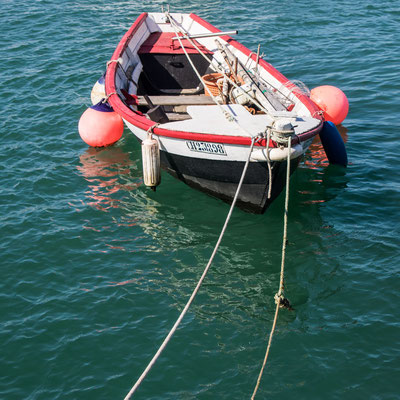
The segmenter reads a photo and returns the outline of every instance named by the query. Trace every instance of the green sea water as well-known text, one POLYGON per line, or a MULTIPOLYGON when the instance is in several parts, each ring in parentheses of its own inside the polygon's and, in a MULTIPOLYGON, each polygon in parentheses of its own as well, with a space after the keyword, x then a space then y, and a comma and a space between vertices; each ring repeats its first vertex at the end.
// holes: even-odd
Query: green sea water
MULTIPOLYGON (((120 38, 142 11, 160 11, 160 1, 14 1, 0 0, 0 111, 0 197, 0 267, 0 398, 13 400, 92 399, 123 399, 151 358, 180 313, 208 261, 228 211, 228 205, 192 189, 163 173, 161 185, 154 194, 142 184, 140 146, 127 129, 116 146, 99 150, 88 148, 80 139, 77 127, 81 113, 90 105, 90 89, 103 72, 120 38)), ((315 144, 291 179, 285 292, 295 310, 280 312, 270 356, 256 399, 400 399, 399 224, 400 189, 398 148, 399 138, 400 7, 398 1, 263 1, 176 1, 170 1, 171 11, 194 12, 222 30, 239 29, 238 40, 254 51, 259 43, 266 59, 290 79, 299 79, 311 88, 325 84, 338 86, 349 96, 350 113, 340 129, 346 143, 350 164, 347 169, 327 165, 319 144, 315 144)), ((282 194, 264 216, 235 210, 215 261, 194 303, 175 336, 138 391, 136 399, 250 399, 262 361, 275 310, 274 297, 279 285, 284 198, 282 194)))

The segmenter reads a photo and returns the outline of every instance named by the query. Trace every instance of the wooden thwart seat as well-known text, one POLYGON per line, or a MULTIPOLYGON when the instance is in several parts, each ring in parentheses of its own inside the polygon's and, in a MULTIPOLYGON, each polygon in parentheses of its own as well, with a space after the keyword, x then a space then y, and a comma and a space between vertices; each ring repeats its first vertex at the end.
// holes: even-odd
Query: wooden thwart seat
MULTIPOLYGON (((215 103, 210 96, 202 95, 184 95, 178 96, 163 95, 159 96, 149 96, 150 100, 155 106, 159 105, 164 106, 177 106, 182 105, 186 106, 191 105, 215 105, 215 103)), ((139 105, 149 105, 144 97, 144 96, 138 96, 139 105)))

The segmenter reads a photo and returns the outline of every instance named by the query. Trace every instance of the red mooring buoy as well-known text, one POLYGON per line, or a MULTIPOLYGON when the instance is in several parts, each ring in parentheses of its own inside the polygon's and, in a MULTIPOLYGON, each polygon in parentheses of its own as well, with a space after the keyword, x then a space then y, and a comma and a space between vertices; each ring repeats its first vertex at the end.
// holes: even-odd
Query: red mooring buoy
POLYGON ((78 128, 82 140, 90 146, 95 147, 103 147, 108 146, 116 142, 121 138, 124 128, 123 121, 120 115, 116 113, 108 103, 99 102, 99 103, 88 108, 82 115, 79 121, 78 128))
POLYGON ((325 120, 330 121, 337 125, 341 124, 347 116, 349 109, 349 104, 348 100, 346 96, 342 90, 336 87, 328 85, 324 85, 315 88, 311 90, 310 97, 313 102, 323 111, 325 120))

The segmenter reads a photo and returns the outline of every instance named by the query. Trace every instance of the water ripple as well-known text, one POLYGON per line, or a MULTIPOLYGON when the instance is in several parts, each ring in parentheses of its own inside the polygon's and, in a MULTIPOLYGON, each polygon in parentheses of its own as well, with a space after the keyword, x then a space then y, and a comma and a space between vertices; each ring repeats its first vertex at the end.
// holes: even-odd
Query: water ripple
MULTIPOLYGON (((137 15, 144 10, 160 11, 162 1, 61 2, 43 1, 2 2, 0 25, 6 39, 0 45, 1 134, 0 249, 2 253, 0 303, 2 309, 0 397, 10 399, 122 399, 158 347, 187 300, 210 255, 227 212, 227 205, 189 188, 166 174, 156 194, 143 187, 139 144, 126 130, 120 143, 107 149, 89 149, 80 139, 76 128, 80 115, 90 103, 90 88, 102 73, 118 41, 137 15)), ((329 165, 320 143, 315 142, 291 181, 287 259, 285 288, 295 311, 281 312, 271 352, 273 367, 266 370, 259 393, 260 397, 318 399, 330 392, 341 398, 394 398, 399 394, 394 376, 399 373, 398 350, 399 181, 396 131, 398 114, 398 45, 400 13, 394 1, 373 2, 270 2, 175 1, 171 10, 195 12, 222 29, 239 28, 239 40, 254 51, 260 42, 268 60, 290 78, 303 80, 310 88, 328 83, 343 88, 350 101, 349 115, 340 130, 347 147, 350 163, 346 170, 329 165)), ((214 264, 184 323, 140 390, 139 397, 150 399, 250 398, 263 355, 275 307, 273 297, 279 283, 283 204, 280 196, 266 215, 258 216, 235 211, 214 264)))

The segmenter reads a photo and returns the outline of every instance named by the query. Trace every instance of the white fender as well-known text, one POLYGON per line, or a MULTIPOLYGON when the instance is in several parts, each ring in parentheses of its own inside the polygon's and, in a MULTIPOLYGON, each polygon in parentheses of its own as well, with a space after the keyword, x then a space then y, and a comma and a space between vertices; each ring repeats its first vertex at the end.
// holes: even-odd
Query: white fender
POLYGON ((160 153, 158 140, 157 140, 150 134, 142 143, 142 152, 143 174, 143 178, 145 185, 155 190, 155 187, 159 185, 161 181, 160 158, 160 153))

